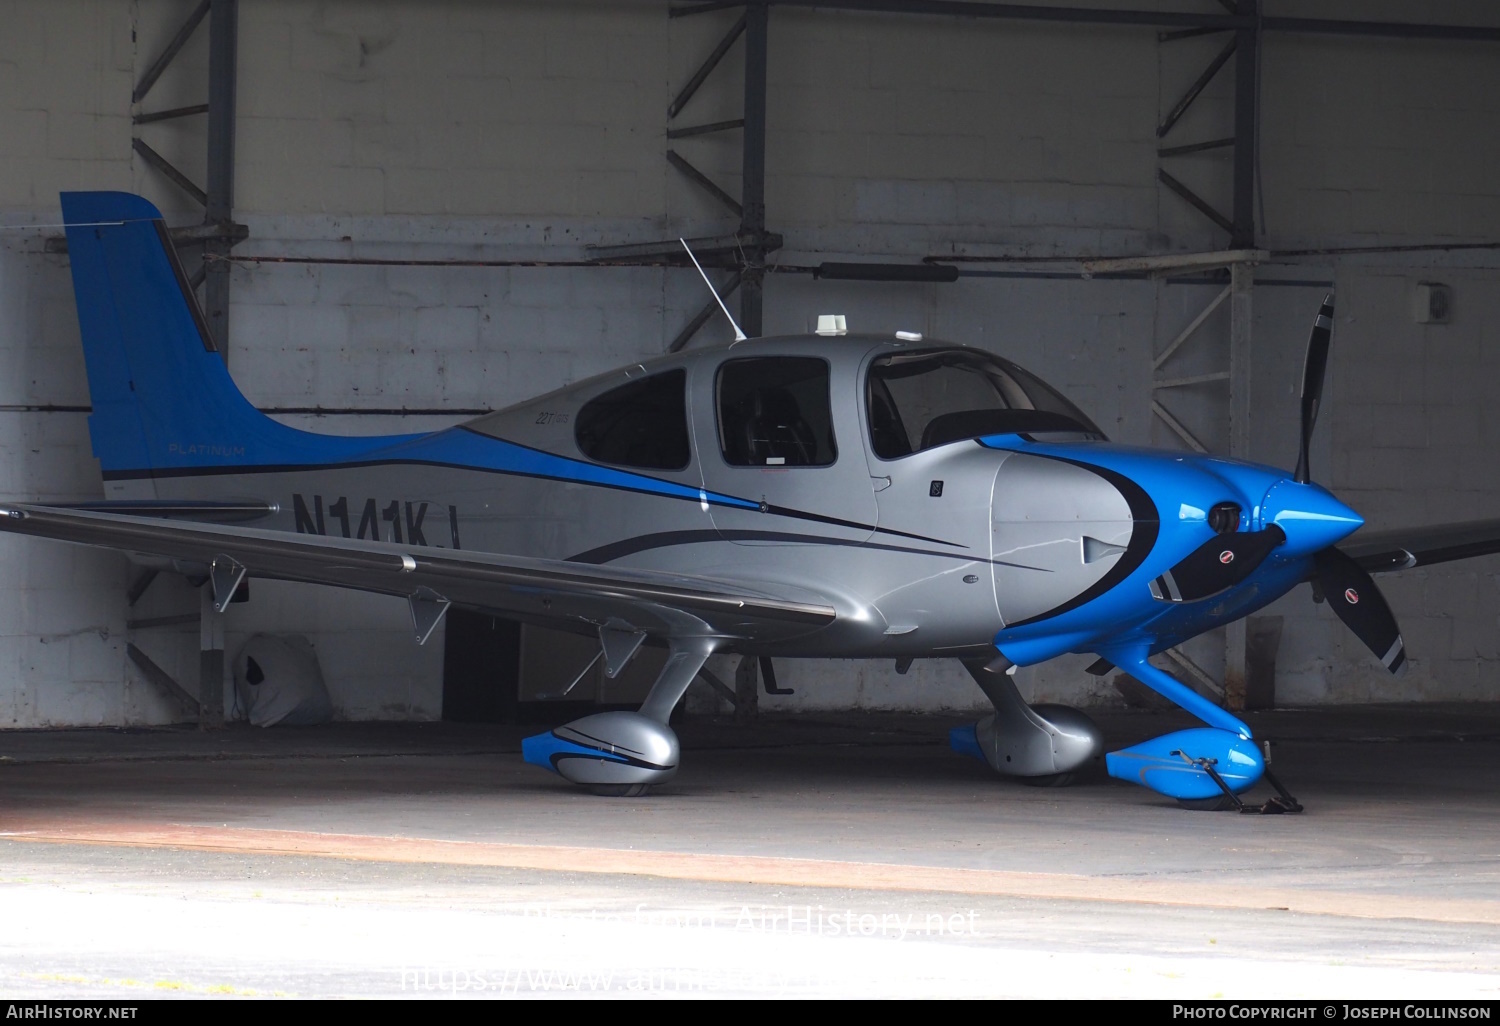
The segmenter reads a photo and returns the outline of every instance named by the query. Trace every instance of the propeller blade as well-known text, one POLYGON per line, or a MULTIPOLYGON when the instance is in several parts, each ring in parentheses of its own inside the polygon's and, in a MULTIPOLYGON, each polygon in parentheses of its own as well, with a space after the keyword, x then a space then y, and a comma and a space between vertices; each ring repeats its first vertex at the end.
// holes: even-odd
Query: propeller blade
POLYGON ((1287 539, 1280 527, 1274 524, 1259 532, 1219 534, 1210 539, 1168 571, 1153 580, 1149 585, 1153 596, 1159 600, 1173 602, 1189 602, 1209 598, 1244 581, 1275 548, 1287 539))
POLYGON ((1395 617, 1371 576, 1352 558, 1337 548, 1328 547, 1315 555, 1317 581, 1334 612, 1375 655, 1392 674, 1399 673, 1406 661, 1404 643, 1395 617))
POLYGON ((1304 374, 1301 393, 1301 431, 1299 456, 1294 478, 1299 483, 1310 482, 1309 453, 1311 439, 1319 410, 1331 340, 1332 321, 1334 308, 1334 295, 1331 291, 1324 298, 1311 332, 1305 356, 1304 374))

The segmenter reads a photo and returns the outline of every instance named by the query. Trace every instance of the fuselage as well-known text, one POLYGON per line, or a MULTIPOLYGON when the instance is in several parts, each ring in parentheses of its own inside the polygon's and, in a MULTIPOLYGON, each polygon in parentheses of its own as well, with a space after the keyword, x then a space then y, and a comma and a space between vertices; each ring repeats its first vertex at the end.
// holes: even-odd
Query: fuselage
MULTIPOLYGON (((779 655, 899 658, 993 654, 996 645, 1015 662, 1028 663, 1149 634, 1160 648, 1254 611, 1306 578, 1312 553, 1358 527, 1359 518, 1318 487, 1293 483, 1283 471, 1210 457, 1116 446, 1060 395, 1024 371, 981 351, 929 341, 802 336, 761 339, 669 356, 591 379, 433 435, 372 439, 366 449, 322 452, 311 435, 304 462, 236 466, 222 451, 184 455, 182 468, 106 478, 113 499, 260 499, 277 509, 255 527, 569 560, 729 579, 833 604, 837 622, 775 647, 779 655), (1149 583, 1218 533, 1261 531, 1275 523, 1288 537, 1248 580, 1208 600, 1181 604, 1154 595, 1149 583)), ((724 639, 726 648, 755 652, 758 642, 748 637, 724 639)))

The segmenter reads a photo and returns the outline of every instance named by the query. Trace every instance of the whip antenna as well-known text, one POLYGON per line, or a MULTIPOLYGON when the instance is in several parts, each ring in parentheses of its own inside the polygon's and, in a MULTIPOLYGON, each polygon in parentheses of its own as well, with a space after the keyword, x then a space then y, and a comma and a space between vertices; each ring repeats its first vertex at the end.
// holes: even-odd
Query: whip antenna
POLYGON ((683 246, 706 285, 731 325, 734 331, 736 341, 745 341, 747 337, 732 316, 688 245, 684 239, 679 237, 679 241, 683 246))

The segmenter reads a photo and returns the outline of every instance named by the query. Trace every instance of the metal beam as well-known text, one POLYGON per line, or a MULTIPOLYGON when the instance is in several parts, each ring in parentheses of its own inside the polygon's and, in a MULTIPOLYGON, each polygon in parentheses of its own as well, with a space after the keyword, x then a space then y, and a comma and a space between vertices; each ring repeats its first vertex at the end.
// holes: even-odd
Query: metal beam
POLYGON ((1223 31, 1226 29, 1214 27, 1193 28, 1158 32, 1158 42, 1168 42, 1198 37, 1223 31))
POLYGON ((140 138, 133 138, 132 147, 143 159, 200 203, 206 205, 208 200, 206 192, 140 138))
POLYGON ((666 150, 666 160, 721 203, 737 216, 743 216, 742 205, 703 173, 673 150, 666 150))
POLYGON ((1163 654, 1167 656, 1199 684, 1216 697, 1222 697, 1224 692, 1217 682, 1194 661, 1179 649, 1174 647, 1164 650, 1163 654))
POLYGON ((132 120, 134 124, 139 125, 153 123, 206 113, 209 109, 207 104, 198 104, 155 112, 135 115, 132 120))
MULTIPOLYGON (((236 105, 238 0, 210 0, 208 147, 205 224, 221 225, 232 222, 234 170, 236 105)), ((228 256, 232 242, 211 239, 205 245, 204 314, 220 355, 227 361, 229 341, 230 263, 222 258, 228 256)))
POLYGON ((766 0, 750 0, 745 13, 744 125, 742 162, 741 233, 754 241, 745 251, 742 280, 740 327, 749 338, 763 335, 763 283, 766 252, 765 168, 766 152, 768 21, 768 10, 766 0))
POLYGON ((1198 27, 1239 28, 1240 19, 1230 14, 1219 15, 1156 11, 1097 9, 951 0, 768 0, 778 6, 881 13, 952 16, 968 18, 1099 24, 1169 28, 1194 28, 1198 27))
MULTIPOLYGON (((1253 266, 1237 263, 1231 267, 1229 354, 1230 358, 1229 399, 1229 456, 1242 462, 1250 459, 1251 417, 1253 406, 1252 383, 1252 328, 1253 266)), ((1224 686, 1226 706, 1239 711, 1245 707, 1247 672, 1247 624, 1243 618, 1226 625, 1224 686)), ((1257 0, 1240 0, 1241 9, 1254 4, 1257 0)))
POLYGON ((1259 22, 1263 30, 1313 34, 1462 41, 1500 41, 1500 28, 1485 26, 1468 26, 1398 22, 1374 22, 1286 17, 1266 17, 1259 22))
POLYGON ((1151 411, 1157 416, 1194 451, 1201 453, 1207 453, 1207 448, 1174 416, 1161 405, 1157 400, 1153 399, 1150 404, 1151 411))
POLYGON ((225 663, 224 642, 224 619, 215 602, 216 585, 206 584, 199 587, 200 608, 199 623, 200 628, 199 667, 199 729, 213 729, 222 727, 224 722, 223 691, 225 663))
MULTIPOLYGON (((197 245, 210 238, 221 238, 237 243, 248 237, 248 227, 242 224, 230 223, 214 225, 192 225, 167 228, 168 235, 178 249, 188 246, 197 245)), ((68 254, 67 236, 51 236, 44 240, 44 252, 51 254, 68 254)), ((151 150, 151 155, 141 154, 149 161, 160 156, 151 150)))
POLYGON ((158 576, 159 571, 155 569, 145 568, 141 572, 131 584, 127 592, 127 601, 129 606, 134 606, 158 576))
MULTIPOLYGON (((678 238, 666 240, 618 245, 589 245, 585 247, 594 263, 658 261, 687 266, 689 262, 678 238)), ((706 257, 711 258, 739 253, 751 245, 754 240, 737 233, 722 236, 691 238, 686 240, 699 260, 707 265, 706 257)), ((780 248, 783 240, 779 234, 768 232, 764 239, 765 248, 769 251, 780 248)))
POLYGON ((1235 231, 1234 223, 1219 212, 1181 182, 1163 169, 1158 169, 1158 179, 1167 187, 1223 229, 1233 235, 1235 231))
POLYGON ((1166 136, 1235 52, 1240 33, 1236 33, 1236 37, 1231 39, 1194 82, 1158 126, 1157 137, 1162 138, 1166 136))
MULTIPOLYGON (((1402 22, 1382 22, 1269 16, 1259 20, 1242 14, 1200 14, 1185 12, 1042 6, 960 0, 764 0, 770 4, 786 7, 895 14, 950 16, 975 19, 991 19, 1188 29, 1233 30, 1260 28, 1266 31, 1295 33, 1440 40, 1500 42, 1500 27, 1402 22)), ((674 16, 702 12, 738 4, 710 3, 675 9, 674 16)))
POLYGON ((1235 139, 1231 137, 1171 147, 1164 147, 1158 150, 1158 157, 1173 157, 1222 148, 1235 146, 1235 139))
POLYGON ((743 14, 731 28, 670 104, 668 110, 668 119, 674 118, 689 101, 709 75, 727 53, 731 46, 746 29, 747 16, 743 14))
POLYGON ((669 139, 675 139, 712 133, 744 127, 744 118, 733 119, 677 129, 668 129, 665 136, 669 139))
POLYGON ((716 675, 705 668, 700 668, 697 677, 701 679, 714 691, 731 704, 731 708, 736 704, 737 697, 735 691, 730 688, 716 675))
MULTIPOLYGON (((1231 247, 1252 248, 1255 243, 1254 203, 1257 165, 1258 33, 1255 27, 1237 30, 1235 35, 1237 52, 1235 76, 1233 187, 1231 247)), ((1245 17, 1255 18, 1260 0, 1237 0, 1238 12, 1245 17)))
POLYGON ((1159 369, 1176 351, 1213 313, 1231 295, 1231 287, 1225 287, 1178 335, 1153 361, 1153 371, 1159 369))
POLYGON ((199 700, 190 693, 132 642, 127 642, 126 654, 147 679, 180 705, 184 711, 198 715, 200 707, 199 700))
POLYGON ((670 18, 690 16, 735 7, 743 7, 746 0, 709 0, 709 2, 681 5, 670 7, 668 13, 670 18))
POLYGON ((735 675, 735 691, 736 695, 734 717, 736 723, 745 723, 753 721, 758 715, 759 680, 758 661, 755 656, 743 655, 737 665, 735 675))
POLYGON ((1103 273, 1129 271, 1143 271, 1156 273, 1231 266, 1237 263, 1262 263, 1270 259, 1270 251, 1245 249, 1192 253, 1180 253, 1127 257, 1111 257, 1083 260, 1082 265, 1085 271, 1091 273, 1103 273))
POLYGON ((1157 389, 1188 387, 1203 384, 1229 380, 1231 374, 1227 371, 1219 371, 1173 378, 1160 379, 1153 381, 1152 388, 1157 389))
POLYGON ((127 620, 126 624, 127 630, 134 630, 173 626, 179 626, 199 623, 199 614, 178 614, 166 616, 127 620))
POLYGON ((149 92, 161 74, 181 50, 209 10, 211 0, 202 0, 189 16, 176 34, 163 51, 144 73, 132 93, 132 103, 140 103, 149 92))
MULTIPOLYGON (((667 351, 673 353, 681 351, 691 339, 712 317, 719 309, 718 300, 711 297, 701 310, 690 320, 668 345, 667 351)), ((742 275, 737 270, 718 290, 719 299, 727 299, 741 285, 742 275)))

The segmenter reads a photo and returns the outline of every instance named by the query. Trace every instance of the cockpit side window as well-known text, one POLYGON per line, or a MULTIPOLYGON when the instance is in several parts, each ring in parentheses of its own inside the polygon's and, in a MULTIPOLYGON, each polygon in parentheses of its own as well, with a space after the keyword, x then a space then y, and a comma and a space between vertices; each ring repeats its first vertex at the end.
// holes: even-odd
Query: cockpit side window
POLYGON ((816 357, 752 357, 726 361, 719 369, 716 389, 720 446, 724 459, 730 466, 766 466, 811 467, 832 465, 837 459, 830 400, 830 375, 828 362, 816 357))
POLYGON ((954 349, 894 353, 874 360, 867 378, 866 398, 872 449, 881 459, 893 459, 957 440, 1013 432, 1071 432, 1103 437, 1096 426, 1068 400, 1031 374, 998 357, 976 351, 954 349))
POLYGON ((644 469, 681 470, 688 466, 691 456, 685 395, 686 371, 680 368, 630 382, 604 393, 585 403, 578 413, 575 424, 575 439, 581 452, 596 462, 644 469))

